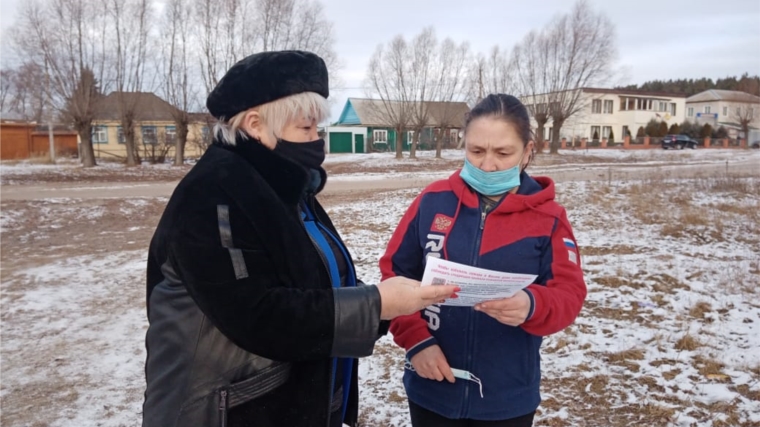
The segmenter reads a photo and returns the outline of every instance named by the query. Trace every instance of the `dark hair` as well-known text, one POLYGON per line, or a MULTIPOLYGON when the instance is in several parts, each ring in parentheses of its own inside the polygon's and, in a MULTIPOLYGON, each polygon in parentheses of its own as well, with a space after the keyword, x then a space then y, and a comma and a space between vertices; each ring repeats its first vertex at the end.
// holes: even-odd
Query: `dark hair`
POLYGON ((473 120, 484 117, 490 117, 503 120, 513 125, 523 142, 523 146, 527 145, 529 141, 533 140, 533 134, 530 122, 530 117, 526 108, 519 99, 514 96, 505 94, 490 94, 475 105, 475 106, 468 114, 465 121, 465 133, 468 126, 473 120))

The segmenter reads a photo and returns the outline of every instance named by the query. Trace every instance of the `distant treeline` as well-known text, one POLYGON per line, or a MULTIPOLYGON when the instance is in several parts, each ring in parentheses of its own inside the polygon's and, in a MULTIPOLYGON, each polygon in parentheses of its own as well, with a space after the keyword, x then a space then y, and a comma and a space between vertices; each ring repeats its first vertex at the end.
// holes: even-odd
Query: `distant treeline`
POLYGON ((621 89, 662 92, 679 93, 689 96, 711 89, 733 90, 746 92, 760 97, 760 76, 750 76, 747 72, 739 77, 728 77, 715 80, 708 78, 695 79, 659 80, 648 81, 639 85, 632 85, 617 87, 621 89))

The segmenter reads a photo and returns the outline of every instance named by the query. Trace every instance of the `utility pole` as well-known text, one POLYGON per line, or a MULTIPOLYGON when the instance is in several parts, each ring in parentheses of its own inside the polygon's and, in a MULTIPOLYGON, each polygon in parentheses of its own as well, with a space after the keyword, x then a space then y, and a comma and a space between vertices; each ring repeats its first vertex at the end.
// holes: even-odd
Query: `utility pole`
POLYGON ((47 109, 48 109, 47 120, 49 143, 50 159, 52 163, 55 163, 55 151, 54 136, 52 126, 53 115, 52 106, 51 94, 50 87, 50 79, 49 75, 47 57, 45 60, 46 87, 46 91, 47 109))

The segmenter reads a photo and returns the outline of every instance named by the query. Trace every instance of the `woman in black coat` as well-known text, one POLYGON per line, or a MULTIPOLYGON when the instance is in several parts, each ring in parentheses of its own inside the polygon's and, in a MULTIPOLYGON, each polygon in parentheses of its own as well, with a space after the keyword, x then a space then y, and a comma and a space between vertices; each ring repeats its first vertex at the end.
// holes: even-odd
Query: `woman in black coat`
POLYGON ((371 354, 375 340, 387 332, 387 319, 415 312, 456 292, 454 287, 419 287, 419 282, 396 277, 371 287, 357 279, 351 256, 316 197, 325 184, 324 141, 318 138, 316 125, 327 115, 328 74, 322 58, 308 52, 286 51, 254 54, 232 67, 206 100, 209 112, 220 120, 214 130, 215 142, 179 184, 167 205, 151 243, 148 262, 147 299, 149 326, 147 333, 146 389, 143 416, 143 427, 190 426, 326 426, 355 425, 358 411, 357 358, 371 354))

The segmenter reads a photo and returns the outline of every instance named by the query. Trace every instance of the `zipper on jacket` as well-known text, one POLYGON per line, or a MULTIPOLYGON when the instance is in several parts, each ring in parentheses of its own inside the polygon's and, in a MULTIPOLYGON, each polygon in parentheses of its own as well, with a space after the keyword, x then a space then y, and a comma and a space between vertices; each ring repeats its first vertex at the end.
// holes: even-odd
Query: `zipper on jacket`
POLYGON ((471 262, 471 266, 477 267, 477 263, 479 255, 479 251, 482 239, 482 236, 487 213, 480 205, 480 214, 481 212, 480 225, 477 233, 472 255, 471 262))
POLYGON ((220 427, 227 427, 227 390, 221 390, 220 393, 219 412, 220 410, 220 427))
MULTIPOLYGON (((484 209, 482 201, 479 203, 480 215, 480 220, 479 227, 472 254, 471 265, 477 267, 478 265, 479 255, 486 218, 489 213, 484 209)), ((468 339, 467 348, 472 349, 474 346, 474 338, 475 312, 471 310, 468 314, 468 331, 467 335, 468 339)), ((461 416, 466 418, 468 416, 469 400, 469 385, 465 384, 464 396, 461 416)), ((465 369, 470 370, 472 369, 472 352, 468 350, 467 354, 466 367, 465 369)))

